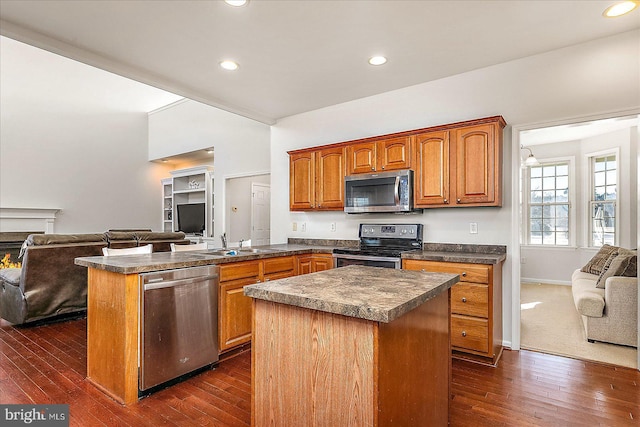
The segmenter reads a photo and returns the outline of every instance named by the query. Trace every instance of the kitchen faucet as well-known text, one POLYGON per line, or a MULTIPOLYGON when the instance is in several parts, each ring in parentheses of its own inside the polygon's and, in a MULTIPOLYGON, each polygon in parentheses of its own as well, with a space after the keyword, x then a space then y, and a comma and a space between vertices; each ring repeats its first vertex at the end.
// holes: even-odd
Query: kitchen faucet
POLYGON ((227 249, 227 241, 226 232, 221 235, 220 236, 222 243, 222 245, 223 249, 227 249))
POLYGON ((243 245, 244 239, 240 239, 239 242, 239 249, 242 249, 243 245))

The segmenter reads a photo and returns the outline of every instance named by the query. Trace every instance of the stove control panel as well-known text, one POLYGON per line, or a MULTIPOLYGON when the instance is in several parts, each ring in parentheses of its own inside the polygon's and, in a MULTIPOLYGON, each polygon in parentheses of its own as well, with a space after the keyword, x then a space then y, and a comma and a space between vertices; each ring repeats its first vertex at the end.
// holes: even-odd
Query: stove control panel
POLYGON ((397 224, 393 225, 373 224, 360 224, 360 238, 391 238, 414 239, 422 239, 422 224, 397 224))

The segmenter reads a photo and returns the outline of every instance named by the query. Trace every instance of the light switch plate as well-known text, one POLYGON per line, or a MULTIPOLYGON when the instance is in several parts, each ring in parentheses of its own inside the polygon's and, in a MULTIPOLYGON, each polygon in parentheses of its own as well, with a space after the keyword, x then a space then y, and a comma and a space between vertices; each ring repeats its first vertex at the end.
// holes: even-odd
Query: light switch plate
POLYGON ((477 234, 478 232, 478 224, 474 222, 473 222, 468 225, 470 225, 469 232, 471 234, 477 234))

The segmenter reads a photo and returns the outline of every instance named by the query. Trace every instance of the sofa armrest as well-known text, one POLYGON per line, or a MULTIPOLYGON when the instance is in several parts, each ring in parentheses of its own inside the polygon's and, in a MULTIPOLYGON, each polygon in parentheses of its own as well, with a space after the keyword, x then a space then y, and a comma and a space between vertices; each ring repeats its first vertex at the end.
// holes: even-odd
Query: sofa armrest
POLYGON ((634 277, 628 277, 614 276, 607 279, 605 285, 605 309, 606 315, 619 317, 637 323, 638 291, 638 279, 634 277))

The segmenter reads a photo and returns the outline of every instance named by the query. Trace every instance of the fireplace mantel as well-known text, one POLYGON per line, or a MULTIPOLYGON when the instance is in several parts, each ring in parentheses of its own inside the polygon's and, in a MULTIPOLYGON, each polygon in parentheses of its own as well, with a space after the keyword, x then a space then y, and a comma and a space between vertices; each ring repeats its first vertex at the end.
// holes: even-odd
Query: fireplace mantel
POLYGON ((0 207, 0 232, 35 231, 39 231, 50 234, 54 232, 54 227, 56 215, 62 209, 42 208, 10 208, 0 207))

